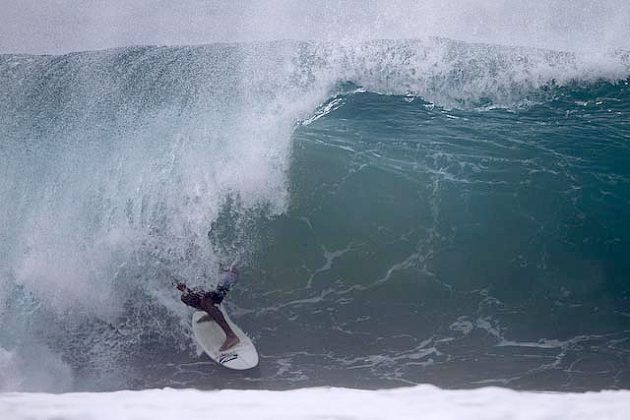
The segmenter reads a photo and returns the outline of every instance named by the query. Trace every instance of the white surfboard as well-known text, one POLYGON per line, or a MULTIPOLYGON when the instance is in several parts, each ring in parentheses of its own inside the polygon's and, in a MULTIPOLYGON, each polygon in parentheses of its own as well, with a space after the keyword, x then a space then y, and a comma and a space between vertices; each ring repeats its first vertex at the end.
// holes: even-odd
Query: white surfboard
POLYGON ((206 321, 198 322, 202 317, 209 315, 205 312, 201 311, 197 311, 193 313, 192 322, 192 327, 193 333, 198 343, 208 355, 211 358, 218 363, 230 369, 243 370, 254 368, 258 363, 259 358, 256 349, 251 340, 239 327, 232 322, 222 305, 217 305, 218 309, 222 312, 227 322, 238 337, 240 341, 237 345, 223 352, 218 350, 224 342, 226 337, 221 327, 214 321, 210 319, 206 321))

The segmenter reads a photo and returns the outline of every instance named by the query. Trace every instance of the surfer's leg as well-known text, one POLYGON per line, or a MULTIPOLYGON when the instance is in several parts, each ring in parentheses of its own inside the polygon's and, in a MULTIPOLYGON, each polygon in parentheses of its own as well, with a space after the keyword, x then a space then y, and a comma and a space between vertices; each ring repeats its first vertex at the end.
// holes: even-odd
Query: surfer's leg
POLYGON ((239 343, 239 339, 229 325, 225 319, 221 311, 214 305, 205 305, 204 309, 209 315, 223 330, 226 336, 226 340, 219 350, 224 351, 234 346, 239 343))

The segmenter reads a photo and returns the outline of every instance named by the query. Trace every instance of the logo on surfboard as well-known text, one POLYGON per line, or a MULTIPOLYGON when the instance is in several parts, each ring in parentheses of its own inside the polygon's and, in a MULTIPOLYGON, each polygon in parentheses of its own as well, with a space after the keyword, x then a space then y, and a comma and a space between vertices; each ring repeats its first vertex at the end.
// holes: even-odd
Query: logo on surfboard
POLYGON ((238 354, 236 353, 224 353, 219 356, 218 362, 222 364, 229 362, 238 358, 238 354))

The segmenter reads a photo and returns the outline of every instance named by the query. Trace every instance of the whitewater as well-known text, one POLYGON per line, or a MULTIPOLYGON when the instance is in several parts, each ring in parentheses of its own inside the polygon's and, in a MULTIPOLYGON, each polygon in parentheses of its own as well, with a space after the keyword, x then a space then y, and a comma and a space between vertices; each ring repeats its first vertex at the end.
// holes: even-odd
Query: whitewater
POLYGON ((71 393, 60 396, 48 394, 0 394, 0 407, 11 419, 144 419, 204 419, 210 416, 240 418, 308 420, 313 419, 398 419, 402 420, 422 418, 431 419, 541 419, 556 418, 589 419, 597 418, 624 419, 629 406, 628 391, 609 391, 583 394, 518 392, 496 388, 482 388, 475 390, 444 390, 428 385, 380 391, 372 391, 337 388, 315 388, 286 391, 248 391, 226 390, 210 392, 172 389, 136 391, 121 391, 110 393, 71 393))
POLYGON ((162 3, 150 14, 144 1, 104 6, 98 19, 82 4, 60 3, 46 14, 34 8, 10 7, 1 21, 0 58, 0 410, 4 418, 174 418, 213 415, 268 418, 487 418, 621 418, 628 406, 630 381, 630 222, 630 23, 625 2, 553 1, 527 7, 507 1, 468 1, 448 10, 437 2, 289 3, 224 5, 190 0, 176 8, 162 3), (248 372, 229 372, 203 355, 190 332, 190 314, 172 285, 173 276, 206 288, 215 284, 219 265, 239 262, 242 278, 225 303, 230 316, 253 340, 260 354, 260 366, 248 372), (23 42, 18 23, 40 19, 23 42), (45 18, 67 29, 49 37, 45 18))

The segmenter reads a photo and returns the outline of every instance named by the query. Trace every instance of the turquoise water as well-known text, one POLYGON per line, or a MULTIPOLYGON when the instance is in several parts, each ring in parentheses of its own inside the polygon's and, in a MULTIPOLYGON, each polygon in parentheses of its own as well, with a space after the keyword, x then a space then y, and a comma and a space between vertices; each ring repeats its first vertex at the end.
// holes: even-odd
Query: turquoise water
POLYGON ((630 387, 630 265, 626 257, 630 251, 630 96, 628 52, 615 51, 597 56, 431 39, 423 41, 380 41, 352 44, 282 42, 162 48, 142 47, 54 56, 0 56, 1 179, 0 184, 0 360, 19 387, 93 390, 163 386, 285 388, 326 385, 372 388, 428 383, 449 387, 501 385, 519 389, 584 390, 630 387), (196 355, 188 324, 189 314, 171 287, 170 274, 196 285, 211 286, 219 263, 240 260, 243 277, 226 304, 235 321, 253 336, 262 358, 258 370, 235 375, 196 355))
POLYGON ((290 294, 280 287, 277 295, 299 300, 286 308, 306 330, 323 326, 329 339, 323 347, 337 355, 343 365, 396 381, 429 381, 448 386, 464 386, 480 382, 521 387, 549 387, 554 389, 627 386, 629 267, 627 258, 630 233, 626 209, 630 200, 628 161, 628 85, 623 83, 557 91, 547 102, 518 110, 443 110, 419 99, 363 93, 340 97, 339 108, 310 125, 297 130, 292 181, 292 207, 282 220, 269 255, 269 278, 295 279, 290 294), (355 350, 352 358, 340 356, 333 343, 344 342, 355 350), (306 296, 322 300, 299 303, 306 296))

